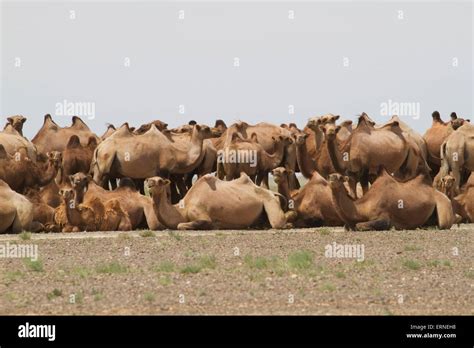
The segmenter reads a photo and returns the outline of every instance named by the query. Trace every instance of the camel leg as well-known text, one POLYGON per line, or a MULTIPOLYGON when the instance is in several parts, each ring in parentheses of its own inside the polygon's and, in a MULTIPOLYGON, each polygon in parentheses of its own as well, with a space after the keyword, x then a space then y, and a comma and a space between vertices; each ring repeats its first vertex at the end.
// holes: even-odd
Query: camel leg
POLYGON ((264 203, 264 208, 271 226, 275 229, 281 229, 285 228, 287 221, 286 217, 282 209, 281 209, 279 200, 276 196, 272 198, 268 198, 264 200, 263 205, 264 203))
POLYGON ((378 220, 373 220, 366 222, 357 223, 356 226, 356 230, 362 231, 379 230, 389 230, 391 226, 390 220, 388 219, 376 219, 378 220))
POLYGON ((217 165, 217 176, 220 180, 224 180, 225 176, 226 176, 224 169, 223 163, 222 162, 218 162, 217 165))
POLYGON ((436 208, 438 219, 438 227, 441 229, 450 229, 453 224, 455 220, 455 216, 453 211, 453 207, 450 200, 443 194, 435 190, 435 196, 436 208))
POLYGON ((186 194, 188 190, 185 184, 184 179, 182 175, 174 177, 176 178, 176 184, 178 188, 181 198, 183 198, 186 194))
POLYGON ((170 186, 171 192, 171 200, 172 204, 177 204, 175 203, 179 202, 180 198, 176 185, 173 181, 170 186))
POLYGON ((197 220, 193 221, 184 223, 179 223, 177 227, 178 230, 212 230, 213 226, 212 221, 208 220, 197 220))
POLYGON ((296 176, 296 174, 292 173, 288 178, 288 182, 290 190, 300 189, 299 188, 301 187, 299 182, 296 176))
POLYGON ((366 171, 365 169, 360 177, 360 181, 362 188, 364 196, 367 192, 369 188, 369 177, 367 169, 366 171))

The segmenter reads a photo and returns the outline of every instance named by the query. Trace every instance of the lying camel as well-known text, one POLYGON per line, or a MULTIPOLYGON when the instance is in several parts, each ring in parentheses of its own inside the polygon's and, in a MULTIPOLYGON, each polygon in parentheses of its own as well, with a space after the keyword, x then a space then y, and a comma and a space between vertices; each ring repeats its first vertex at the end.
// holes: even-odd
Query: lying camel
POLYGON ((106 190, 101 187, 94 182, 91 177, 83 173, 77 173, 69 177, 70 182, 72 187, 75 192, 75 200, 76 206, 83 203, 91 206, 90 202, 97 198, 104 204, 111 199, 117 199, 122 208, 129 216, 132 230, 138 227, 147 228, 154 230, 162 229, 162 225, 159 222, 154 212, 153 203, 151 198, 142 195, 126 179, 121 179, 120 183, 120 187, 112 191, 106 190))
POLYGON ((425 225, 435 212, 437 216, 437 224, 440 229, 450 229, 455 220, 453 210, 449 198, 432 187, 426 173, 420 174, 416 178, 401 183, 383 169, 379 171, 379 175, 368 191, 363 197, 356 200, 350 197, 344 186, 345 178, 339 174, 331 174, 329 180, 334 207, 347 228, 354 230, 387 230, 391 227, 398 229, 414 229, 425 225))
POLYGON ((63 208, 65 212, 66 222, 62 230, 64 232, 91 231, 127 231, 131 230, 131 225, 129 217, 122 209, 117 199, 110 199, 103 204, 97 197, 89 201, 88 204, 83 204, 75 205, 74 192, 71 188, 60 189, 60 194, 63 198, 63 208))
POLYGON ((0 233, 8 232, 17 233, 24 231, 36 232, 42 229, 42 225, 38 222, 34 220, 33 204, 24 196, 12 190, 7 183, 0 179, 0 233))
POLYGON ((332 192, 327 181, 315 170, 310 180, 298 191, 292 191, 290 194, 286 178, 290 173, 282 166, 271 171, 278 186, 278 192, 287 198, 288 206, 296 212, 297 216, 294 222, 295 226, 300 227, 323 226, 342 226, 343 222, 335 210, 332 200, 332 192))
POLYGON ((56 176, 60 167, 61 154, 58 152, 50 152, 46 154, 47 162, 41 167, 41 163, 32 161, 26 154, 26 150, 22 149, 12 156, 8 154, 2 144, 0 144, 0 179, 4 180, 12 189, 20 193, 24 193, 27 187, 40 187, 49 184, 56 176))
POLYGON ((244 174, 238 179, 231 181, 223 181, 209 174, 198 179, 181 202, 174 205, 170 203, 167 193, 170 180, 159 177, 153 177, 145 180, 153 199, 155 211, 158 218, 167 228, 184 230, 201 229, 238 229, 250 227, 260 219, 264 210, 272 227, 273 228, 283 229, 286 224, 286 218, 280 206, 278 198, 270 191, 255 185, 248 176, 244 174))
POLYGON ((440 170, 434 181, 435 188, 439 186, 439 180, 447 175, 451 172, 455 180, 454 184, 456 194, 460 193, 459 189, 462 182, 461 177, 463 169, 470 172, 474 171, 474 126, 467 122, 466 123, 450 134, 442 145, 440 154, 442 163, 440 170))

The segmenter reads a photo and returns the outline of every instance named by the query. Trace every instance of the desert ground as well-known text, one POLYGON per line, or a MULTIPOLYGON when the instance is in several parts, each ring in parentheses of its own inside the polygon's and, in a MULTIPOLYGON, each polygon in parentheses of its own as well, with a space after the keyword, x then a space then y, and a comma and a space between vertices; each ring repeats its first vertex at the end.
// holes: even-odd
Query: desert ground
POLYGON ((474 224, 455 226, 450 230, 423 229, 407 231, 363 232, 348 232, 340 228, 320 228, 288 230, 192 231, 180 232, 162 231, 53 233, 8 235, 0 235, 0 244, 34 244, 38 246, 38 259, 0 258, 0 314, 56 314, 60 315, 121 314, 220 314, 359 315, 474 314, 474 224), (339 244, 364 245, 364 261, 358 261, 354 258, 330 258, 325 256, 325 245, 339 244))

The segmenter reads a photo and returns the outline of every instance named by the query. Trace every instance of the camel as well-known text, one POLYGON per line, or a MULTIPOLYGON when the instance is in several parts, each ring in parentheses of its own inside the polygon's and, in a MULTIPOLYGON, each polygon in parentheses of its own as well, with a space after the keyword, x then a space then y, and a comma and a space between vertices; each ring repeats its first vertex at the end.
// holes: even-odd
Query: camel
POLYGON ((65 150, 62 155, 62 174, 58 177, 60 177, 59 183, 65 182, 68 176, 74 174, 78 172, 88 173, 90 169, 93 155, 94 151, 97 146, 96 138, 90 137, 87 145, 83 146, 80 142, 79 136, 73 135, 69 140, 65 150))
POLYGON ((452 112, 450 116, 451 120, 448 122, 444 122, 441 118, 439 111, 435 111, 431 114, 433 119, 431 128, 426 131, 423 137, 426 143, 427 149, 427 160, 432 170, 432 175, 435 176, 438 172, 440 168, 441 162, 440 152, 442 144, 453 131, 463 125, 466 121, 469 122, 469 120, 465 120, 457 117, 456 113, 452 112))
POLYGON ((22 137, 23 135, 23 126, 24 124, 27 120, 24 116, 20 115, 14 115, 16 116, 11 116, 7 118, 7 124, 6 124, 4 129, 6 129, 9 123, 22 137))
POLYGON ((238 136, 234 136, 233 142, 220 153, 218 153, 219 159, 223 164, 224 170, 226 174, 226 180, 230 181, 239 177, 241 173, 245 173, 250 177, 255 179, 257 185, 263 184, 264 187, 267 188, 264 179, 270 171, 281 164, 285 153, 285 148, 289 145, 293 143, 292 139, 288 137, 280 136, 276 139, 272 139, 274 144, 272 154, 267 153, 259 143, 257 135, 254 132, 249 140, 245 139, 240 139, 238 136))
POLYGON ((105 205, 108 200, 115 199, 120 203, 122 209, 129 217, 132 229, 139 227, 155 230, 162 229, 162 226, 159 222, 154 212, 152 198, 141 195, 130 183, 130 180, 124 179, 120 179, 120 187, 112 191, 105 190, 94 182, 91 177, 83 173, 77 173, 69 177, 70 182, 75 194, 75 205, 84 204, 90 205, 90 201, 98 198, 105 205))
POLYGON ((473 223, 474 221, 474 185, 466 185, 461 193, 455 196, 453 195, 454 191, 454 184, 455 180, 453 176, 448 175, 443 178, 442 181, 444 185, 442 186, 447 186, 449 191, 449 186, 450 184, 452 189, 451 191, 453 208, 456 214, 457 214, 462 218, 459 220, 464 220, 473 223))
POLYGON ((272 227, 279 229, 286 227, 286 217, 280 207, 279 201, 273 192, 255 185, 248 176, 244 174, 238 179, 231 181, 223 181, 209 174, 198 179, 181 202, 174 205, 170 203, 167 192, 170 181, 159 177, 147 178, 146 183, 153 198, 155 211, 158 218, 167 228, 183 230, 202 229, 237 229, 250 227, 260 219, 264 210, 272 227))
POLYGON ((65 209, 66 221, 63 228, 63 232, 92 231, 111 231, 115 230, 122 231, 127 231, 131 230, 131 224, 128 215, 123 211, 119 202, 117 199, 111 199, 104 203, 101 202, 99 198, 95 197, 86 204, 80 204, 76 205, 74 196, 75 196, 74 190, 70 188, 60 189, 60 194, 63 198, 63 209, 65 209))
POLYGON ((282 167, 278 167, 272 171, 274 179, 278 186, 278 192, 284 196, 288 202, 288 207, 294 210, 297 214, 295 226, 300 227, 306 227, 326 225, 327 226, 342 226, 343 222, 335 210, 332 200, 332 192, 326 179, 321 176, 317 171, 313 172, 311 179, 299 191, 295 190, 290 193, 285 177, 292 174, 282 167))
POLYGON ((24 196, 12 190, 5 181, 0 179, 0 233, 8 232, 17 233, 24 231, 36 232, 42 229, 42 225, 38 222, 34 220, 33 204, 24 196))
POLYGON ((414 178, 404 182, 399 181, 390 175, 382 166, 377 178, 363 197, 356 200, 350 197, 344 186, 345 178, 339 174, 330 174, 329 181, 334 207, 347 228, 354 230, 386 230, 392 227, 396 229, 414 229, 426 224, 435 212, 437 217, 437 224, 440 229, 449 229, 454 222, 455 218, 449 198, 433 188, 426 172, 420 174, 414 178))
MULTIPOLYGON (((36 161, 37 159, 37 150, 34 144, 21 135, 23 133, 18 132, 11 123, 7 123, 4 129, 0 134, 0 143, 4 148, 9 155, 14 155, 23 148, 26 149, 27 155, 31 160, 36 161)), ((18 123, 16 123, 16 127, 19 127, 18 123)), ((12 120, 13 124, 16 121, 12 120)))
POLYGON ((447 175, 451 172, 454 179, 454 189, 457 195, 460 193, 459 187, 463 182, 462 178, 463 170, 467 170, 469 173, 474 171, 474 126, 467 122, 451 133, 442 144, 440 154, 442 164, 439 172, 435 178, 434 183, 435 188, 439 186, 439 180, 447 175))
POLYGON ((74 135, 78 136, 83 146, 88 144, 90 137, 94 137, 97 143, 100 143, 100 138, 92 132, 86 124, 77 116, 72 116, 72 125, 68 127, 61 127, 53 121, 51 115, 47 114, 44 118, 44 122, 41 128, 32 140, 32 143, 36 146, 38 153, 44 153, 53 151, 57 151, 61 152, 64 151, 71 136, 74 135))
POLYGON ((100 144, 95 150, 92 162, 92 169, 95 182, 104 185, 104 180, 108 177, 129 177, 135 179, 144 179, 160 173, 165 176, 172 173, 183 174, 192 170, 200 164, 203 157, 203 141, 211 135, 210 128, 206 126, 195 125, 191 136, 191 140, 186 148, 180 148, 176 146, 161 132, 155 126, 151 126, 149 130, 140 135, 134 135, 125 124, 100 144))
POLYGON ((33 220, 38 222, 43 225, 43 230, 50 232, 59 232, 58 226, 55 224, 54 219, 55 209, 43 201, 37 189, 28 188, 24 196, 33 204, 33 220))
POLYGON ((59 170, 61 163, 61 154, 57 152, 51 152, 47 153, 47 161, 43 168, 39 162, 34 162, 26 156, 26 151, 23 149, 13 156, 9 155, 0 143, 0 178, 6 182, 14 190, 20 193, 23 193, 27 187, 38 187, 47 185, 55 178, 59 170))
POLYGON ((322 126, 326 131, 326 136, 330 158, 336 172, 343 174, 347 173, 351 179, 351 188, 353 193, 355 193, 355 182, 360 181, 364 194, 368 191, 369 176, 376 174, 379 167, 383 166, 391 173, 396 173, 398 177, 402 177, 406 179, 414 177, 418 168, 420 160, 418 155, 410 144, 403 135, 403 132, 399 125, 398 121, 392 121, 379 128, 375 128, 373 123, 364 112, 359 118, 358 125, 344 144, 337 144, 336 139, 336 134, 340 130, 339 126, 333 127, 322 126))
MULTIPOLYGON (((275 149, 273 138, 277 139, 280 135, 286 138, 291 138, 291 133, 288 129, 268 123, 262 122, 255 125, 250 125, 245 122, 239 122, 234 124, 225 131, 222 136, 213 142, 217 151, 221 150, 230 145, 234 137, 234 133, 238 133, 238 136, 244 139, 250 139, 252 134, 256 134, 259 143, 268 154, 272 154, 275 149)), ((296 163, 296 147, 290 144, 286 149, 282 162, 285 167, 290 170, 295 171, 296 163)), ((289 184, 292 189, 297 188, 296 177, 291 175, 289 184)), ((218 163, 217 168, 218 177, 222 179, 224 176, 223 168, 218 163)), ((265 187, 268 187, 268 175, 264 175, 262 180, 265 187)))

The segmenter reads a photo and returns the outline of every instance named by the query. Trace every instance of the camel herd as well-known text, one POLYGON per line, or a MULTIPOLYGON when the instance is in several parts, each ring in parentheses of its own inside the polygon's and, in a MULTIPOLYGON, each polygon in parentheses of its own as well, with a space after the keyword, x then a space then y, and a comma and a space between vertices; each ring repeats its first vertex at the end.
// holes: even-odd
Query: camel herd
POLYGON ((0 232, 42 231, 53 232, 102 231, 145 229, 160 230, 275 228, 326 226, 342 226, 351 230, 412 229, 425 226, 436 226, 447 230, 455 223, 474 221, 474 125, 452 113, 449 122, 442 121, 439 112, 434 111, 432 125, 422 137, 395 115, 384 124, 376 124, 365 112, 359 116, 355 125, 351 120, 340 121, 340 116, 331 114, 310 118, 302 130, 294 123, 277 125, 268 123, 249 124, 241 121, 228 126, 220 119, 212 126, 192 122, 169 130, 167 123, 157 120, 135 128, 126 123, 117 128, 109 124, 102 137, 94 134, 80 117, 74 116, 70 127, 61 127, 47 114, 39 132, 30 140, 23 136, 23 128, 27 119, 21 115, 9 117, 0 137, 0 232), (269 174, 274 178, 278 190, 270 190, 269 174), (301 177, 307 182, 300 186, 301 177))

